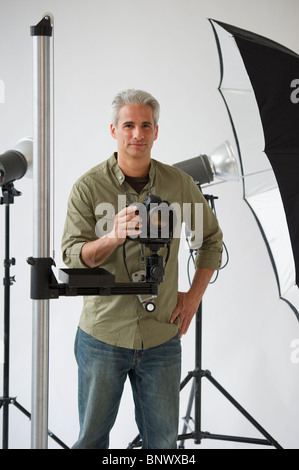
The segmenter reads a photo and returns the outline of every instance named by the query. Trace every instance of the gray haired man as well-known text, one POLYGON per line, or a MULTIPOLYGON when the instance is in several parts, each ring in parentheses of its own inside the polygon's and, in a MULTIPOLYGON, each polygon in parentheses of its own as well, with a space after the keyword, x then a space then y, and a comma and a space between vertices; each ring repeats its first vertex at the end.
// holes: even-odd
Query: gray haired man
MULTIPOLYGON (((178 292, 178 255, 180 239, 176 236, 172 239, 166 266, 164 280, 160 285, 155 310, 147 313, 135 295, 102 297, 86 295, 75 342, 75 350, 79 374, 79 406, 80 434, 73 448, 108 448, 110 431, 115 422, 126 378, 130 379, 135 406, 135 417, 144 449, 176 449, 178 430, 181 357, 181 337, 186 333, 214 271, 220 268, 222 248, 222 233, 214 215, 192 178, 178 169, 151 158, 152 147, 158 136, 159 103, 153 96, 141 90, 127 90, 118 94, 113 101, 111 135, 117 142, 117 151, 108 159, 90 170, 74 184, 69 200, 62 245, 64 263, 73 268, 104 268, 113 273, 119 282, 128 282, 128 277, 144 268, 144 257, 137 242, 128 238, 132 228, 139 234, 142 229, 140 219, 137 225, 134 204, 142 204, 148 194, 157 194, 163 199, 182 208, 179 224, 186 223, 191 231, 196 227, 197 208, 200 204, 203 223, 199 228, 202 232, 202 244, 198 247, 195 261, 196 269, 192 284, 188 292, 178 292), (116 212, 98 211, 99 206, 104 202, 111 204, 116 212), (108 229, 100 237, 96 227, 99 222, 108 229), (119 210, 118 200, 120 196, 126 198, 127 205, 119 210), (123 262, 123 246, 126 242, 127 270, 123 262), (190 208, 188 220, 184 220, 184 209, 187 203, 190 208)), ((166 247, 160 250, 162 256, 167 257, 166 247)))

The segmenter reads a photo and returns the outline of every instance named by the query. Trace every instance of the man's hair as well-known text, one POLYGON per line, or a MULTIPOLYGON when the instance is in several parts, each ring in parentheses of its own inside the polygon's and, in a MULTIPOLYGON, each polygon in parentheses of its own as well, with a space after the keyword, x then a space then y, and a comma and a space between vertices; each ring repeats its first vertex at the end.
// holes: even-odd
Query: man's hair
POLYGON ((160 111, 160 106, 158 101, 150 94, 142 90, 128 89, 117 94, 112 103, 112 122, 116 128, 118 124, 119 112, 122 106, 127 105, 137 105, 142 104, 149 105, 153 109, 154 125, 156 126, 158 123, 160 111))

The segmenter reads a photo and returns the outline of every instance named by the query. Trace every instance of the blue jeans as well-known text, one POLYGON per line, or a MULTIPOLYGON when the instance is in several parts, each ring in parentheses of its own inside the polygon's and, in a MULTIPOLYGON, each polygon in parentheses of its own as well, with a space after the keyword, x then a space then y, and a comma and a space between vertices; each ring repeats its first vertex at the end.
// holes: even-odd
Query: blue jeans
POLYGON ((97 449, 107 449, 109 445, 109 434, 115 422, 126 378, 129 376, 131 384, 135 406, 135 417, 144 449, 167 449, 176 448, 178 430, 179 408, 179 397, 181 366, 181 347, 179 335, 159 346, 143 350, 135 350, 112 346, 95 339, 78 328, 75 344, 75 353, 79 371, 78 398, 80 429, 79 438, 72 448, 97 449))

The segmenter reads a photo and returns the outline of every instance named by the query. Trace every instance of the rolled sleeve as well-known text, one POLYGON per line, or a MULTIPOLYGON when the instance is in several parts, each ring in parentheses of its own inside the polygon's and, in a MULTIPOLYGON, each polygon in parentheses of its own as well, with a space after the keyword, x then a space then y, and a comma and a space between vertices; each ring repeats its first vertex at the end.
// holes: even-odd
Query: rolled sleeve
POLYGON ((62 258, 63 256, 63 262, 68 266, 73 269, 80 268, 85 268, 87 267, 83 261, 82 260, 81 256, 81 252, 83 245, 87 242, 80 242, 82 243, 77 243, 71 246, 71 247, 64 248, 62 258))
POLYGON ((216 270, 220 269, 221 265, 222 255, 223 254, 211 251, 206 251, 201 249, 197 251, 197 253, 195 261, 195 265, 196 267, 205 268, 216 270))
POLYGON ((86 197, 83 184, 79 185, 75 184, 73 188, 68 201, 67 215, 65 223, 61 246, 63 262, 70 268, 84 268, 88 267, 84 263, 81 257, 81 251, 84 244, 97 238, 95 232, 95 217, 92 207, 85 201, 86 197))

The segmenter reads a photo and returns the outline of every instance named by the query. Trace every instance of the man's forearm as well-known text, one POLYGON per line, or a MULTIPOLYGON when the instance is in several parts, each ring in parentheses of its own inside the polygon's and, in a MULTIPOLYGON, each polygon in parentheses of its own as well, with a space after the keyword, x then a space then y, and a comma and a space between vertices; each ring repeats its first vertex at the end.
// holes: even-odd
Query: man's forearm
POLYGON ((188 294, 191 300, 199 305, 203 296, 204 293, 211 279, 214 272, 214 270, 213 269, 203 268, 197 268, 195 272, 191 286, 188 292, 188 294))
POLYGON ((91 268, 97 267, 101 265, 113 252, 118 245, 117 240, 107 235, 94 241, 88 242, 83 245, 81 252, 81 258, 85 265, 91 268))

